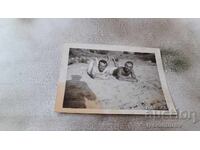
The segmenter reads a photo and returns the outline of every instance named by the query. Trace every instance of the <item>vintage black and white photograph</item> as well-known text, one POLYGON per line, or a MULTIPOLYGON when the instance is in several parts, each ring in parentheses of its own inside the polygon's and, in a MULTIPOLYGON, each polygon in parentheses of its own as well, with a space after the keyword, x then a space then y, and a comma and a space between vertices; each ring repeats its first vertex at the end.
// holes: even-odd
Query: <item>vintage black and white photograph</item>
POLYGON ((106 110, 112 111, 119 111, 123 112, 123 110, 137 112, 143 110, 147 112, 149 110, 165 111, 169 111, 169 107, 167 103, 161 83, 158 70, 156 57, 154 52, 136 51, 132 51, 125 49, 119 50, 111 49, 81 48, 70 48, 69 46, 67 62, 65 68, 67 68, 66 75, 66 79, 64 89, 63 99, 62 106, 64 109, 67 108, 74 109, 77 113, 77 110, 81 109, 96 110, 100 110, 100 112, 106 112, 106 110))

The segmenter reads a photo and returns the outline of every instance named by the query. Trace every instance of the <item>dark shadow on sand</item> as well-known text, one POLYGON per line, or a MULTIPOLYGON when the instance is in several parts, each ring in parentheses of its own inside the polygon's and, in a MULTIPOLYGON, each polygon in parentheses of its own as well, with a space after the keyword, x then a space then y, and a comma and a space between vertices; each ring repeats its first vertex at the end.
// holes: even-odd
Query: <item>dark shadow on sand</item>
POLYGON ((94 92, 90 89, 87 83, 83 81, 80 81, 81 77, 80 75, 71 75, 72 79, 66 81, 65 92, 63 106, 65 108, 86 108, 86 100, 84 99, 92 100, 96 100, 96 96, 94 92))

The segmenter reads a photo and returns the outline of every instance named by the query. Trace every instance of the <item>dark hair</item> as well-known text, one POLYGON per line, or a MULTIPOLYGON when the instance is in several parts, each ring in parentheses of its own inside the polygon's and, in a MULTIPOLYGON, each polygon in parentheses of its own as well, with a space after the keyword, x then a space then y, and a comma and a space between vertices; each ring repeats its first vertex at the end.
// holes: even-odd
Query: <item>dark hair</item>
POLYGON ((131 64, 133 67, 133 62, 132 61, 128 61, 124 64, 126 65, 127 64, 131 64))
POLYGON ((103 60, 103 59, 99 61, 99 64, 102 63, 106 64, 106 67, 108 65, 106 60, 103 60))

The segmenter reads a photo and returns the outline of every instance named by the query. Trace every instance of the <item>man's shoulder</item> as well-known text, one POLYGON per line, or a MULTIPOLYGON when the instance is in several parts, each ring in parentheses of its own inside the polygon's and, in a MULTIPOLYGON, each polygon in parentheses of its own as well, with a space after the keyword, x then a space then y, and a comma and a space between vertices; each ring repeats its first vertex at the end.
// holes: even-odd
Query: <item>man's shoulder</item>
POLYGON ((123 71, 123 67, 121 66, 116 69, 119 71, 123 71))
POLYGON ((119 74, 123 71, 123 67, 120 66, 120 67, 115 68, 113 72, 114 77, 115 76, 119 76, 117 75, 119 74))

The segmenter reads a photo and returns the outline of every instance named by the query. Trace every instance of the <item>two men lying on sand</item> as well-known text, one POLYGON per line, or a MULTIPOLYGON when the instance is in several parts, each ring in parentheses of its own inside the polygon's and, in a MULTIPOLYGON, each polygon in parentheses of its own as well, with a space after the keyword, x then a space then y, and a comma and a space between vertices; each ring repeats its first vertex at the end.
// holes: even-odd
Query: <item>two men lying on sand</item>
POLYGON ((129 61, 125 62, 124 66, 119 66, 116 62, 114 58, 112 58, 113 63, 114 61, 114 66, 110 66, 110 59, 108 56, 108 60, 102 60, 104 59, 98 60, 99 59, 95 58, 95 62, 93 59, 89 64, 87 72, 90 77, 94 79, 94 78, 103 79, 108 79, 112 76, 119 80, 132 82, 136 82, 138 81, 135 74, 134 73, 133 66, 133 62, 129 61))

